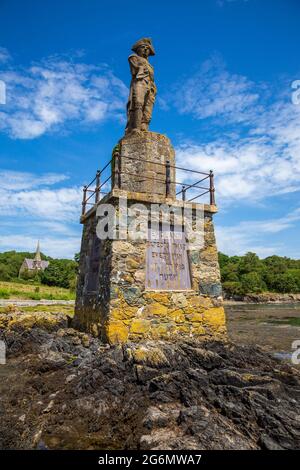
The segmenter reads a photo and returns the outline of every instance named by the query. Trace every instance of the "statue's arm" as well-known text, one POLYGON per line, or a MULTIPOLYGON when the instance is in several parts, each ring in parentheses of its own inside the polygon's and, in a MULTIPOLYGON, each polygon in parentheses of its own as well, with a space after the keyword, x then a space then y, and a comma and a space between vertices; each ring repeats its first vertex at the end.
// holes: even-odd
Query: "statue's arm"
POLYGON ((131 55, 128 59, 130 66, 131 73, 133 78, 138 79, 136 80, 141 80, 145 78, 145 72, 143 63, 139 60, 139 57, 135 55, 131 55))

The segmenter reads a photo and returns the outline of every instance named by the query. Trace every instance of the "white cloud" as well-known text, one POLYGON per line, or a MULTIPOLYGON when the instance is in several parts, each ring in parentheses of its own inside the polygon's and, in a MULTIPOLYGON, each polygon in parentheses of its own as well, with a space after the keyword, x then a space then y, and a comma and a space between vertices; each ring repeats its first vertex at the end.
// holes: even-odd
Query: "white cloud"
POLYGON ((300 257, 299 247, 288 247, 283 243, 275 242, 272 238, 277 234, 295 226, 300 220, 300 207, 284 216, 277 219, 273 219, 256 221, 244 221, 234 225, 228 226, 216 225, 216 231, 218 246, 219 250, 230 255, 243 255, 247 252, 251 251, 256 253, 262 257, 266 257, 276 253, 282 256, 290 256, 296 258, 300 257), (268 243, 266 245, 266 239, 268 243))
POLYGON ((0 115, 0 130, 9 134, 12 138, 27 139, 37 138, 47 132, 54 132, 66 128, 75 122, 87 125, 91 123, 102 123, 105 119, 114 118, 120 119, 124 113, 127 94, 127 87, 105 66, 95 66, 57 56, 53 56, 46 59, 25 69, 12 70, 9 66, 5 71, 0 73, 0 78, 6 83, 7 93, 7 103, 0 115))
MULTIPOLYGON (((177 165, 205 172, 212 168, 216 176, 216 192, 219 202, 223 204, 241 200, 254 203, 267 197, 296 191, 300 190, 300 152, 297 148, 300 141, 300 134, 279 142, 274 135, 255 136, 242 139, 224 140, 217 140, 207 144, 183 144, 177 148, 177 165)), ((196 175, 192 180, 190 174, 186 174, 184 182, 195 181, 196 175)), ((179 179, 184 177, 181 172, 179 179)))
MULTIPOLYGON (((228 73, 224 67, 210 61, 178 88, 174 104, 183 113, 189 114, 200 123, 204 122, 203 141, 195 140, 181 143, 176 149, 177 165, 206 172, 213 168, 216 176, 216 188, 217 204, 222 207, 240 206, 242 202, 254 206, 267 202, 268 198, 300 191, 300 106, 292 105, 290 83, 286 82, 282 87, 284 93, 278 94, 274 88, 265 84, 253 84, 247 78, 228 73), (208 129, 212 130, 214 138, 208 139, 208 129)), ((300 258, 299 248, 293 244, 286 246, 285 237, 280 235, 298 225, 300 220, 300 208, 284 216, 269 220, 241 222, 230 226, 215 224, 219 249, 225 253, 242 255, 251 250, 263 257, 275 254, 300 258)), ((190 183, 200 179, 199 174, 192 177, 190 173, 179 172, 176 180, 190 183)), ((188 199, 202 192, 198 190, 192 190, 188 199)))
POLYGON ((226 70, 220 71, 220 66, 215 67, 210 61, 201 68, 201 73, 189 78, 177 93, 175 104, 181 112, 189 113, 195 118, 201 120, 205 118, 213 130, 222 136, 210 141, 181 143, 177 149, 177 161, 179 165, 205 172, 212 168, 216 175, 216 191, 219 204, 226 204, 243 200, 254 204, 266 197, 300 191, 300 106, 292 105, 290 83, 285 83, 285 93, 279 96, 270 86, 253 84, 244 77, 230 74, 226 70))
MULTIPOLYGON (((42 252, 49 256, 60 258, 73 258, 75 253, 80 250, 80 237, 67 237, 43 236, 41 240, 41 248, 42 252)), ((28 251, 32 252, 35 251, 36 245, 36 240, 30 235, 13 235, 1 236, 0 241, 0 250, 5 251, 13 249, 17 251, 28 251)))
POLYGON ((52 173, 37 175, 27 172, 21 172, 6 170, 0 170, 0 186, 2 190, 15 191, 21 190, 25 190, 36 187, 55 184, 63 181, 69 178, 65 175, 52 173))
POLYGON ((175 92, 172 96, 173 103, 182 114, 191 114, 198 119, 203 119, 211 117, 226 117, 226 121, 243 121, 251 116, 253 105, 256 105, 259 96, 252 82, 242 75, 235 74, 231 74, 227 71, 224 63, 220 57, 216 56, 204 62, 197 73, 175 85, 175 92))
POLYGON ((45 188, 45 189, 15 192, 15 191, 8 193, 4 191, 0 190, 0 198, 4 200, 0 205, 0 215, 16 214, 31 215, 37 217, 45 218, 51 220, 61 220, 62 218, 67 221, 74 221, 79 216, 82 193, 81 188, 69 188, 49 189, 45 188))
POLYGON ((50 174, 38 175, 24 172, 0 171, 0 215, 2 216, 0 236, 0 250, 33 250, 37 239, 41 240, 43 252, 51 256, 60 257, 73 257, 75 252, 80 249, 80 231, 79 218, 81 207, 82 192, 80 188, 74 187, 61 187, 67 179, 66 175, 56 174, 50 174))
POLYGON ((77 217, 79 213, 82 194, 81 189, 77 187, 65 187, 53 188, 53 186, 66 180, 66 176, 62 174, 49 174, 39 175, 23 172, 0 171, 0 215, 12 215, 16 216, 21 214, 28 215, 49 220, 64 220, 69 221, 77 217))

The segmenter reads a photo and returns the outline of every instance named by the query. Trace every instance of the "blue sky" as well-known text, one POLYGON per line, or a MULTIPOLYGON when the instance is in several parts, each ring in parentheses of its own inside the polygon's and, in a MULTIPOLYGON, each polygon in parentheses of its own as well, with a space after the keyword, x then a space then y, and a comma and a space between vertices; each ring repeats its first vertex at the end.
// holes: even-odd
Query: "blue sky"
POLYGON ((292 100, 292 83, 300 78, 299 49, 300 2, 296 0, 242 0, 130 1, 82 0, 40 1, 0 0, 1 29, 0 34, 0 80, 6 84, 6 104, 0 104, 0 250, 34 250, 37 238, 41 240, 42 250, 51 256, 70 257, 79 250, 81 233, 79 221, 81 196, 81 186, 92 178, 96 170, 109 160, 112 148, 123 135, 125 122, 125 109, 130 79, 127 59, 132 44, 143 35, 152 37, 157 53, 150 61, 154 64, 158 94, 150 130, 168 135, 176 149, 177 164, 206 171, 212 168, 216 175, 216 193, 219 212, 215 219, 219 250, 229 254, 241 254, 253 250, 263 257, 274 254, 299 258, 300 202, 300 100, 292 100))

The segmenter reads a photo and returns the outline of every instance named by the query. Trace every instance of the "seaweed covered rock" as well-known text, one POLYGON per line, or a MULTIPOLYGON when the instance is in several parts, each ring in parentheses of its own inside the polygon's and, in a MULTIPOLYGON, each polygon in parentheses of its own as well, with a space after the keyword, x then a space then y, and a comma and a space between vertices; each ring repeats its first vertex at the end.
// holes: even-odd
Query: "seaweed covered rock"
POLYGON ((8 352, 7 366, 3 366, 0 395, 0 448, 114 449, 299 449, 300 373, 286 363, 280 362, 257 347, 236 345, 229 342, 198 342, 194 340, 180 340, 176 342, 150 341, 114 346, 102 345, 99 340, 70 328, 56 315, 57 327, 48 327, 53 323, 32 319, 30 328, 27 321, 12 321, 9 317, 1 323, 0 336, 6 341, 8 352))

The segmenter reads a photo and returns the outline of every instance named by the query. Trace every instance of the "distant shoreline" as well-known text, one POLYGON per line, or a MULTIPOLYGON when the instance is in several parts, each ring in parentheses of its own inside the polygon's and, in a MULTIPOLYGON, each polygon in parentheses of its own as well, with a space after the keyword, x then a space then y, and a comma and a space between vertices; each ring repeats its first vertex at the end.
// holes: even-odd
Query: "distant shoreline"
POLYGON ((242 297, 238 297, 227 299, 224 300, 224 305, 233 305, 250 303, 257 304, 275 304, 296 303, 300 303, 300 294, 291 294, 269 293, 261 293, 259 294, 248 294, 242 297))

